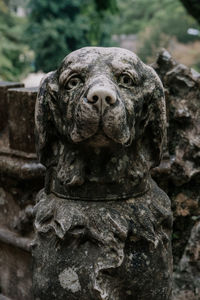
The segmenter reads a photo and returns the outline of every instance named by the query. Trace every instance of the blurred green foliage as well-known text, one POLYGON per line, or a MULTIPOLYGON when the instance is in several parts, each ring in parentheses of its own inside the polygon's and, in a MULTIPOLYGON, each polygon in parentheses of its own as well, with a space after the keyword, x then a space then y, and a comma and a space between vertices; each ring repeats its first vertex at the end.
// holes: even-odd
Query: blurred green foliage
POLYGON ((36 70, 41 70, 47 72, 58 67, 62 59, 70 52, 84 46, 91 45, 97 46, 111 45, 111 15, 110 11, 116 9, 112 0, 107 2, 94 0, 69 0, 61 1, 53 0, 49 1, 45 0, 30 0, 29 6, 30 8, 30 16, 29 14, 30 23, 28 29, 28 34, 30 37, 30 44, 35 53, 35 66, 36 70))
POLYGON ((31 54, 24 37, 25 23, 26 22, 24 18, 17 18, 16 16, 12 15, 9 9, 9 1, 0 0, 0 79, 5 80, 14 81, 19 80, 25 76, 30 70, 30 56, 31 54))
MULTIPOLYGON (((188 43, 200 38, 186 34, 189 27, 192 28, 200 29, 199 25, 186 11, 180 1, 168 0, 109 0, 105 1, 101 0, 66 0, 62 1, 52 0, 0 0, 0 78, 6 80, 18 80, 25 76, 31 69, 31 61, 32 67, 35 71, 41 70, 47 72, 56 68, 64 57, 70 52, 84 46, 113 46, 112 34, 137 34, 138 54, 144 61, 149 62, 150 58, 154 57, 160 47, 167 47, 174 37, 181 43, 188 43), (14 12, 18 6, 26 8, 27 16, 18 18, 14 12)), ((192 1, 194 2, 199 0, 183 0, 183 2, 192 1)))
POLYGON ((199 27, 197 23, 185 10, 181 2, 172 0, 118 0, 119 12, 118 22, 119 24, 119 29, 118 33, 135 34, 145 30, 148 27, 153 27, 159 29, 163 33, 172 36, 176 36, 180 42, 188 42, 194 39, 194 37, 188 35, 186 30, 190 27, 199 27))
POLYGON ((172 38, 176 38, 179 42, 186 43, 199 39, 199 37, 192 36, 187 33, 188 28, 200 28, 198 24, 186 11, 180 1, 168 0, 118 0, 119 11, 119 15, 116 28, 120 29, 115 33, 138 34, 138 39, 140 42, 140 47, 138 54, 142 60, 146 61, 157 52, 159 47, 166 47, 172 38))

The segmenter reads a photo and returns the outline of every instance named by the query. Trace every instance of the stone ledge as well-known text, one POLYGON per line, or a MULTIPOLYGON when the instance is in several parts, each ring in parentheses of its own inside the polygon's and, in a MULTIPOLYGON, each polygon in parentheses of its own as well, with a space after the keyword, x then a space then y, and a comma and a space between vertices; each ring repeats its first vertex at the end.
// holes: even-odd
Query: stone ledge
POLYGON ((0 300, 12 300, 12 299, 5 296, 1 294, 0 295, 0 300))
MULTIPOLYGON (((0 228, 0 242, 2 242, 9 245, 19 248, 25 251, 30 252, 31 244, 32 240, 31 239, 18 236, 17 234, 7 229, 0 228)), ((0 299, 1 300, 1 297, 0 299)))
POLYGON ((2 175, 10 177, 8 176, 14 177, 21 180, 27 180, 34 179, 43 178, 44 174, 45 168, 44 166, 37 162, 37 160, 24 158, 14 157, 10 156, 12 155, 4 154, 0 153, 0 174, 4 174, 2 175))

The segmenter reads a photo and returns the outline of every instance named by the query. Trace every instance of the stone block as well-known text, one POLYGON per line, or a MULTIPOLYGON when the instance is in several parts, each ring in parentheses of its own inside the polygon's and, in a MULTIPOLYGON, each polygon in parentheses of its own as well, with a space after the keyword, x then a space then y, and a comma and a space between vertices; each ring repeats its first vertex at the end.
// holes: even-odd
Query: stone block
POLYGON ((9 138, 10 148, 13 149, 20 150, 25 152, 34 153, 35 151, 34 123, 34 114, 35 104, 38 88, 16 88, 14 89, 10 89, 8 93, 8 103, 9 125, 9 138))
POLYGON ((23 87, 25 85, 22 83, 14 82, 10 82, 0 81, 0 131, 4 129, 7 123, 8 119, 7 98, 7 92, 9 88, 23 87))

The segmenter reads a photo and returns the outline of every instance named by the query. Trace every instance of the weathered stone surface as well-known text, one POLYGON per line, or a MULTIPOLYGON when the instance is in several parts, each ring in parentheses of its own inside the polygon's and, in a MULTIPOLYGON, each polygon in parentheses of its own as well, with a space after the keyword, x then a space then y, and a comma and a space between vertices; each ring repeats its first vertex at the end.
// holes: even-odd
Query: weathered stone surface
POLYGON ((26 152, 30 152, 34 153, 35 151, 34 123, 34 114, 35 104, 38 88, 20 88, 18 89, 10 89, 8 93, 8 103, 9 125, 9 142, 12 149, 20 150, 26 152))
MULTIPOLYGON (((7 181, 4 185, 0 177, 0 281, 1 293, 11 299, 16 300, 21 299, 28 300, 32 299, 32 293, 31 289, 32 285, 31 266, 30 243, 33 237, 32 234, 32 224, 29 223, 32 217, 22 224, 27 228, 22 231, 22 226, 17 228, 17 224, 21 224, 19 217, 21 214, 21 208, 28 205, 26 204, 31 202, 31 197, 28 193, 25 181, 23 185, 24 190, 20 189, 19 185, 15 180, 15 186, 10 182, 9 177, 6 177, 7 181), (23 204, 23 198, 24 196, 24 203, 23 204)), ((34 187, 29 188, 29 193, 33 193, 34 187)), ((0 299, 3 297, 0 293, 0 299)))
POLYGON ((6 126, 8 122, 8 113, 7 96, 7 92, 9 88, 14 88, 21 87, 25 86, 21 83, 9 82, 0 81, 0 131, 2 131, 6 126))
POLYGON ((35 170, 39 164, 36 160, 31 159, 33 168, 30 163, 30 160, 26 158, 22 158, 23 153, 15 157, 12 150, 9 156, 9 149, 7 149, 7 153, 3 155, 0 150, 0 292, 0 299, 4 299, 5 296, 13 300, 32 300, 32 274, 31 261, 30 244, 33 238, 33 209, 34 199, 38 191, 43 186, 43 175, 40 167, 40 170, 35 170))
POLYGON ((172 244, 173 248, 174 266, 174 277, 179 284, 179 290, 176 289, 176 295, 174 299, 189 300, 199 299, 197 284, 199 276, 198 265, 197 260, 193 262, 196 272, 188 272, 186 277, 186 273, 181 271, 180 265, 187 252, 187 242, 189 245, 193 235, 191 231, 196 221, 200 215, 200 209, 199 205, 200 193, 199 185, 200 179, 200 162, 199 158, 200 148, 200 74, 175 61, 168 52, 164 50, 159 55, 154 67, 158 73, 164 85, 165 91, 167 109, 168 133, 168 142, 165 146, 165 155, 159 167, 152 170, 153 177, 159 185, 165 190, 172 200, 172 206, 174 214, 174 230, 172 244))
POLYGON ((47 74, 40 87, 36 107, 36 116, 37 150, 40 160, 47 168, 45 185, 45 189, 39 193, 37 198, 35 226, 37 235, 33 247, 34 269, 33 279, 35 299, 92 299, 123 300, 127 299, 144 300, 171 300, 171 283, 172 263, 170 237, 172 222, 169 197, 154 183, 148 171, 159 163, 165 138, 165 104, 162 84, 152 68, 142 63, 136 55, 126 50, 117 48, 84 48, 67 55, 58 70, 47 74))
MULTIPOLYGON (((31 279, 31 268, 28 266, 31 266, 31 258, 30 254, 26 251, 19 249, 21 248, 14 247, 5 243, 0 243, 0 272, 1 276, 0 279, 1 293, 5 295, 11 299, 17 300, 21 299, 26 300, 32 300, 31 289, 32 284, 31 279)), ((0 293, 0 300, 4 299, 0 293)))
MULTIPOLYGON (((160 54, 154 67, 161 79, 165 88, 166 103, 167 109, 168 131, 166 157, 169 163, 167 167, 162 165, 154 171, 158 173, 158 177, 162 176, 161 181, 165 182, 167 190, 167 183, 170 183, 177 187, 182 186, 195 181, 200 175, 200 95, 200 74, 193 70, 183 65, 178 63, 171 57, 167 51, 165 51, 160 54)), ((166 163, 164 160, 162 164, 166 163)))
POLYGON ((180 261, 177 272, 174 275, 174 300, 184 300, 188 299, 193 300, 198 300, 200 293, 200 259, 200 222, 198 221, 192 229, 190 238, 186 247, 183 255, 180 261))

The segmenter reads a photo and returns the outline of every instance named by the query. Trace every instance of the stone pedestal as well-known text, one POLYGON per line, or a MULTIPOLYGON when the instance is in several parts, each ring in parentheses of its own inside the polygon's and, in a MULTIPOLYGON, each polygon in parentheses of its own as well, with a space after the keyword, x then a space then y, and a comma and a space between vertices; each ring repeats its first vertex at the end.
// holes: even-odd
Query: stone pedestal
POLYGON ((172 270, 170 234, 172 222, 170 210, 170 201, 164 192, 159 189, 152 180, 151 190, 144 195, 121 201, 76 201, 59 198, 53 194, 47 195, 42 191, 38 197, 39 202, 36 207, 37 213, 35 224, 38 235, 33 247, 34 265, 34 286, 35 296, 42 300, 53 299, 57 300, 66 299, 116 299, 160 300, 170 299, 171 289, 171 274, 172 270))

